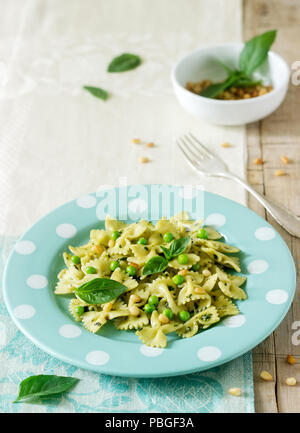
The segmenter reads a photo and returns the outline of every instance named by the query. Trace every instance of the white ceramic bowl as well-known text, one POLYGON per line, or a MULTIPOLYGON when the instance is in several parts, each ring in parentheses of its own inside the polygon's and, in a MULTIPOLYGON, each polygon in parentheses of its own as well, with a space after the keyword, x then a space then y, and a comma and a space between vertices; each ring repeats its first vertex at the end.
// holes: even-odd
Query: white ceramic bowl
POLYGON ((268 56, 268 61, 255 72, 254 76, 267 82, 273 84, 273 90, 265 95, 243 100, 220 100, 202 97, 187 90, 185 86, 188 81, 196 82, 207 79, 217 82, 224 80, 227 75, 216 59, 220 60, 225 64, 232 68, 238 68, 238 61, 239 55, 244 45, 240 43, 236 44, 231 43, 214 46, 209 46, 198 50, 182 58, 175 66, 172 71, 171 77, 175 93, 180 103, 186 110, 210 123, 224 125, 240 125, 256 121, 267 116, 277 109, 282 102, 286 94, 288 86, 290 72, 287 63, 277 54, 271 51, 268 56))

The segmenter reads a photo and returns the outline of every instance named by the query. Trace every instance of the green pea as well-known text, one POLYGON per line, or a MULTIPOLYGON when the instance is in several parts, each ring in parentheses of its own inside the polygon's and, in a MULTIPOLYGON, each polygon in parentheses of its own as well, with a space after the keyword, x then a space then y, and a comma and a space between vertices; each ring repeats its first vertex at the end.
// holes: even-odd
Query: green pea
POLYGON ((155 306, 153 305, 151 305, 148 303, 144 305, 144 310, 145 312, 150 314, 155 310, 155 306))
POLYGON ((190 317, 190 313, 187 311, 184 310, 179 313, 179 318, 184 322, 186 322, 190 317))
POLYGON ((97 272, 95 268, 91 266, 90 266, 86 268, 86 273, 89 274, 95 274, 97 272))
POLYGON ((197 263, 193 265, 191 269, 196 272, 197 271, 200 269, 200 265, 201 264, 197 263))
POLYGON ((80 257, 75 255, 71 257, 71 259, 74 264, 79 264, 81 261, 80 257))
POLYGON ((111 237, 114 241, 115 240, 119 237, 120 237, 121 233, 118 231, 116 230, 112 232, 111 237))
POLYGON ((188 263, 189 259, 187 255, 185 254, 180 254, 178 257, 178 261, 179 263, 184 265, 188 263))
POLYGON ((203 228, 201 229, 197 232, 197 237, 201 239, 208 239, 208 232, 203 228))
POLYGON ((75 312, 76 310, 76 315, 81 316, 84 312, 84 307, 82 306, 77 306, 75 312))
POLYGON ((142 238, 139 239, 137 243, 143 245, 147 245, 147 239, 146 239, 142 237, 142 238))
POLYGON ((119 267, 120 267, 119 264, 119 262, 117 261, 112 261, 110 264, 110 269, 113 271, 119 267))
POLYGON ((148 300, 148 303, 151 305, 156 306, 158 304, 159 300, 157 296, 155 295, 151 295, 148 300))
POLYGON ((131 276, 135 276, 137 271, 135 267, 131 265, 128 265, 126 268, 126 273, 131 276))
POLYGON ((178 285, 182 284, 185 280, 183 276, 178 274, 176 275, 172 278, 172 279, 175 284, 178 285))
POLYGON ((163 309, 163 313, 170 321, 173 317, 173 313, 171 309, 165 309, 164 311, 163 309))
POLYGON ((164 241, 168 243, 169 242, 171 242, 174 237, 172 234, 173 233, 168 232, 166 233, 165 233, 163 237, 164 241))

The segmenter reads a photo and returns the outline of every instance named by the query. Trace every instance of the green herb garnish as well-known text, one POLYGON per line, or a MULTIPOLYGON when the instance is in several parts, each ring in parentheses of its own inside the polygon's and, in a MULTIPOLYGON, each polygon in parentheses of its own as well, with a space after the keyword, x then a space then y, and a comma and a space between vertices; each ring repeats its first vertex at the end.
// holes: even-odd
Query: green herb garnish
POLYGON ((31 376, 22 381, 20 384, 18 397, 16 399, 13 403, 30 400, 37 398, 42 397, 59 394, 68 390, 79 381, 79 379, 70 377, 59 376, 53 375, 37 375, 35 376, 31 376))
POLYGON ((141 64, 141 59, 139 56, 132 54, 128 53, 124 53, 119 56, 115 57, 110 63, 108 66, 107 71, 113 73, 118 72, 122 72, 127 71, 133 69, 137 67, 141 64))
POLYGON ((101 88, 89 86, 82 87, 94 96, 103 100, 107 100, 109 96, 109 93, 103 89, 101 88))
POLYGON ((268 57, 268 52, 276 37, 277 30, 271 30, 255 37, 246 42, 239 58, 239 70, 233 70, 219 60, 218 63, 224 68, 228 75, 227 79, 220 83, 213 84, 205 88, 199 95, 210 98, 215 98, 223 91, 232 86, 241 87, 250 87, 261 83, 261 81, 253 79, 252 74, 268 57))
POLYGON ((127 290, 127 287, 117 281, 107 278, 96 278, 82 285, 75 290, 75 294, 78 298, 87 303, 93 305, 103 304, 111 301, 116 298, 127 290))

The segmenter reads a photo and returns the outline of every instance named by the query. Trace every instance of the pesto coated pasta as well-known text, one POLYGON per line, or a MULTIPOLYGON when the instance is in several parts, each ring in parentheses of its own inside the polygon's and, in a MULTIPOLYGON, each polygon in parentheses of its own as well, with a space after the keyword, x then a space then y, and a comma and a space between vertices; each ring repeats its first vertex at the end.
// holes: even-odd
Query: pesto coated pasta
POLYGON ((80 247, 69 246, 70 253, 65 252, 63 256, 66 267, 58 274, 58 280, 55 291, 57 295, 73 294, 74 298, 70 301, 69 310, 76 321, 81 322, 88 331, 95 333, 111 319, 118 330, 134 330, 141 341, 148 346, 163 348, 167 345, 167 334, 174 332, 181 338, 189 338, 220 321, 224 317, 240 313, 234 301, 247 299, 247 295, 241 286, 245 283, 246 277, 228 272, 229 269, 241 273, 239 258, 232 254, 240 252, 238 248, 225 244, 222 240, 222 235, 210 227, 202 227, 202 222, 189 220, 188 214, 184 212, 169 219, 162 218, 156 224, 143 220, 137 223, 127 224, 107 216, 105 223, 105 230, 91 230, 89 243, 80 247))

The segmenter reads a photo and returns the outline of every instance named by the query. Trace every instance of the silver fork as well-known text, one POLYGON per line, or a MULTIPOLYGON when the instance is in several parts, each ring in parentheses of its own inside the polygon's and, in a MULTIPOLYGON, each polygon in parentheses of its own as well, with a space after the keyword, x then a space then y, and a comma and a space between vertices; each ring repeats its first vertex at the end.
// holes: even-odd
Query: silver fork
POLYGON ((251 187, 247 182, 230 172, 223 161, 219 158, 211 153, 199 140, 190 133, 187 133, 177 139, 177 144, 183 153, 190 166, 200 175, 216 177, 221 177, 233 180, 239 183, 248 191, 260 202, 279 224, 293 236, 300 237, 300 218, 296 216, 287 210, 284 209, 265 196, 260 194, 251 187))

